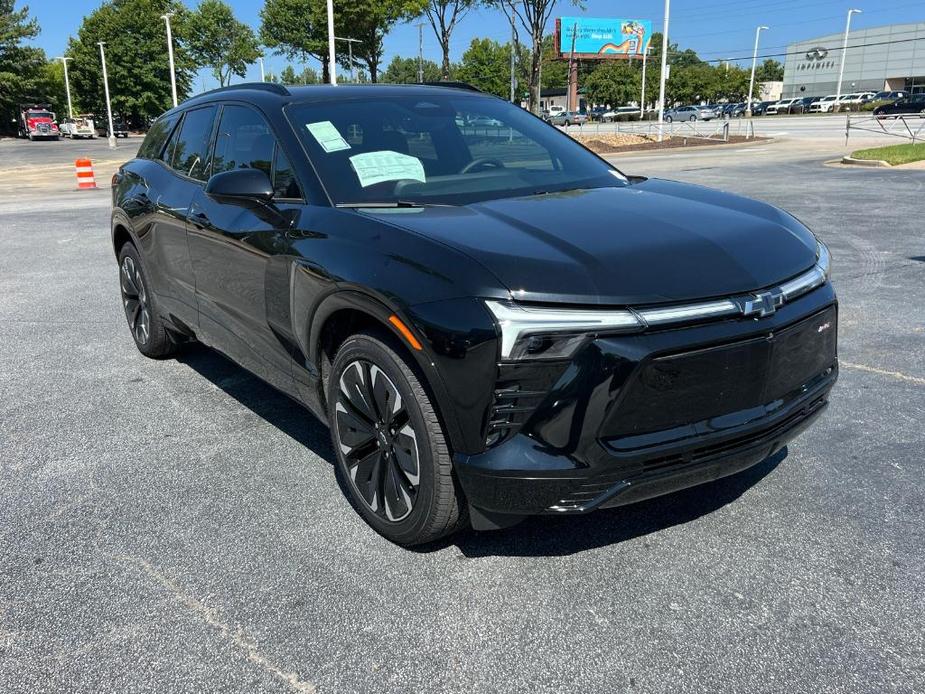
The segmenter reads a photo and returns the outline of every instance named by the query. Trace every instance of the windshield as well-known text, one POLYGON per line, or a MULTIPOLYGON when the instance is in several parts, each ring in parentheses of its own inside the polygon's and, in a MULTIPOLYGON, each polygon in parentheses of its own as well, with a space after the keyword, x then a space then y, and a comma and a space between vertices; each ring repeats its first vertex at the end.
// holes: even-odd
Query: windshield
POLYGON ((626 185, 626 179, 609 165, 566 136, 520 108, 498 99, 465 93, 451 94, 435 90, 433 94, 378 94, 341 100, 297 103, 286 110, 329 195, 338 205, 419 203, 424 204, 464 204, 477 201, 575 189, 626 185))
POLYGON ((31 119, 51 119, 53 115, 49 112, 43 111, 29 111, 27 117, 31 119))

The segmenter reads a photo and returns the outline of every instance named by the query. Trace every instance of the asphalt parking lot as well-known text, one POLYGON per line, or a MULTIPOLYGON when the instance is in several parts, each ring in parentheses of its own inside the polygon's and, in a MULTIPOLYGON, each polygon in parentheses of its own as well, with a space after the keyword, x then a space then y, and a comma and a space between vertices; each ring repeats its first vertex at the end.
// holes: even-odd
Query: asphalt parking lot
MULTIPOLYGON (((0 192, 0 692, 812 692, 925 692, 925 232, 921 222, 925 172, 824 167, 824 153, 781 145, 621 158, 614 160, 629 173, 677 178, 754 196, 785 207, 817 232, 832 250, 840 307, 841 378, 824 419, 782 454, 732 478, 663 498, 583 517, 533 519, 512 530, 490 534, 468 532, 422 552, 401 549, 376 536, 352 510, 335 482, 327 430, 306 412, 215 353, 194 347, 175 360, 152 362, 137 353, 124 323, 108 229, 109 190, 0 192)), ((37 143, 3 142, 0 151, 11 162, 37 143)))

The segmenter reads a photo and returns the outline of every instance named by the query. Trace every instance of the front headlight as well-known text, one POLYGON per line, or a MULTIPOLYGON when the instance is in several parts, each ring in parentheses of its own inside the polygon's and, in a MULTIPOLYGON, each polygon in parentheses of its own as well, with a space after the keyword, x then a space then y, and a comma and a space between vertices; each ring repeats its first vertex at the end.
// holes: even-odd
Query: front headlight
POLYGON ((486 301, 486 305, 494 316, 501 332, 501 358, 514 360, 521 359, 551 359, 568 357, 578 348, 589 334, 619 332, 639 330, 644 326, 631 311, 619 310, 579 310, 527 307, 510 302, 486 301))
POLYGON ((828 280, 830 276, 831 266, 831 258, 830 253, 826 245, 820 241, 817 240, 817 266, 822 272, 826 280, 828 280))

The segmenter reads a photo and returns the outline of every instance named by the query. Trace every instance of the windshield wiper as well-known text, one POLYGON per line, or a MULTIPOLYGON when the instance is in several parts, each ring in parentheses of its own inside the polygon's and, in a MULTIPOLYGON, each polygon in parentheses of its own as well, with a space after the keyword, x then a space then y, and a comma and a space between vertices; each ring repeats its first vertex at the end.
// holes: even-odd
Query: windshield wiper
POLYGON ((377 208, 381 209, 442 207, 455 207, 455 205, 444 203, 431 203, 402 200, 396 201, 379 201, 361 202, 339 203, 335 207, 342 208, 352 209, 365 208, 377 208))

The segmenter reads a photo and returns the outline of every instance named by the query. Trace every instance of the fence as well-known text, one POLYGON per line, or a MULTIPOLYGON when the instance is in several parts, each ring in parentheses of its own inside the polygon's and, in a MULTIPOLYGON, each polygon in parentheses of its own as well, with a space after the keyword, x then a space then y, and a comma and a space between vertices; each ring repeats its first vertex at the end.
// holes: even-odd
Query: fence
POLYGON ((620 121, 605 123, 598 121, 570 126, 557 126, 560 130, 573 135, 620 134, 635 134, 652 139, 659 134, 660 128, 664 136, 675 138, 728 142, 730 135, 744 136, 748 139, 755 137, 754 125, 751 119, 742 118, 733 120, 697 121, 679 121, 667 122, 660 125, 658 121, 620 121))
POLYGON ((846 117, 846 147, 853 130, 909 140, 914 144, 918 141, 925 141, 925 114, 903 114, 886 117, 879 117, 867 115, 860 116, 849 114, 846 117))

